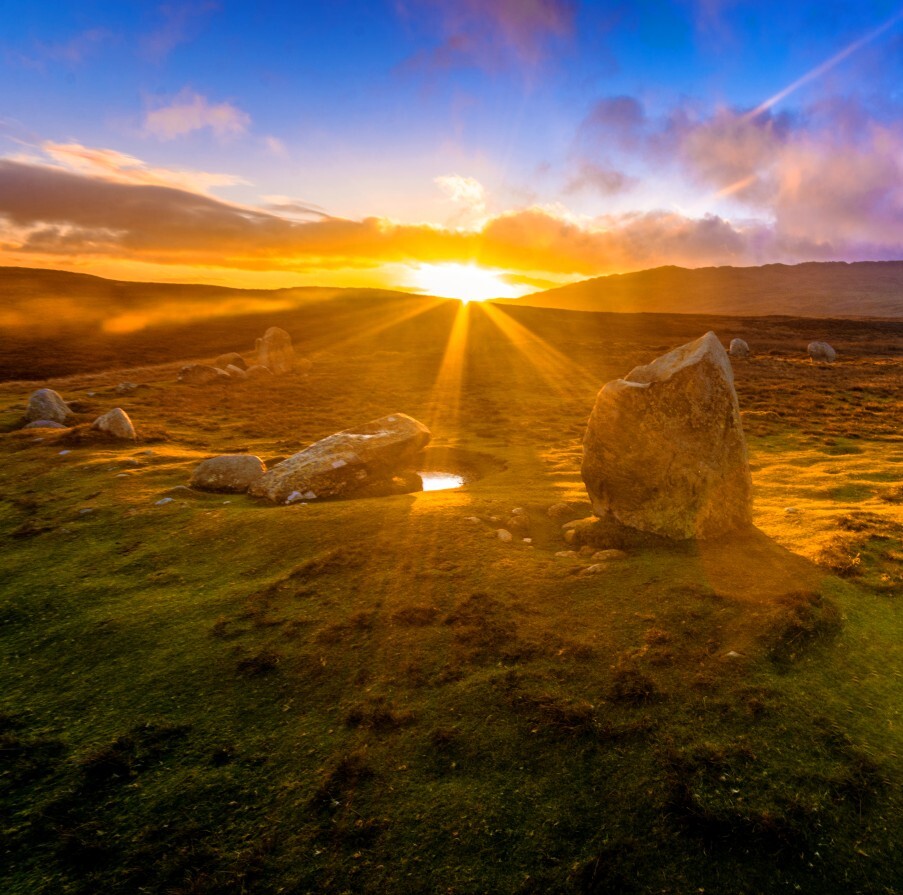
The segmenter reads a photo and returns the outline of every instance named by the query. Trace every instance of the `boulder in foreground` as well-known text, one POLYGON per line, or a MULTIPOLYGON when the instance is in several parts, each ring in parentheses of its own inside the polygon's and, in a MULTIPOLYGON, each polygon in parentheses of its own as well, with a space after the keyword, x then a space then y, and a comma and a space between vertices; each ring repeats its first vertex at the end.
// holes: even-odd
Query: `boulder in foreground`
POLYGON ((134 441, 136 437, 136 431, 128 414, 120 408, 114 408, 96 419, 92 425, 93 429, 100 431, 114 438, 134 441))
POLYGON ((370 422, 357 428, 341 431, 319 441, 281 462, 270 470, 250 488, 250 493, 279 503, 380 493, 380 484, 385 483, 387 493, 392 493, 393 480, 410 470, 419 453, 428 443, 431 437, 428 428, 414 418, 402 413, 396 413, 370 422))
POLYGON ((809 357, 814 361, 834 362, 837 358, 837 354, 835 350, 829 343, 822 341, 814 341, 808 344, 807 350, 809 357))
POLYGON ((65 423, 71 412, 68 406, 59 393, 49 388, 41 388, 32 393, 29 398, 25 415, 28 421, 45 420, 60 423, 65 423))
POLYGON ((730 361, 715 333, 710 332, 699 339, 671 351, 647 365, 634 368, 625 378, 608 382, 599 392, 585 433, 582 475, 595 512, 601 518, 612 517, 625 526, 677 540, 714 537, 751 524, 751 478, 730 361))
POLYGON ((233 454, 213 457, 203 461, 195 469, 189 482, 192 487, 208 491, 238 493, 244 492, 264 475, 266 468, 262 460, 257 456, 245 454, 233 454))
POLYGON ((263 337, 256 340, 257 364, 264 366, 276 375, 291 372, 295 366, 295 357, 290 335, 283 329, 276 327, 269 327, 263 337))

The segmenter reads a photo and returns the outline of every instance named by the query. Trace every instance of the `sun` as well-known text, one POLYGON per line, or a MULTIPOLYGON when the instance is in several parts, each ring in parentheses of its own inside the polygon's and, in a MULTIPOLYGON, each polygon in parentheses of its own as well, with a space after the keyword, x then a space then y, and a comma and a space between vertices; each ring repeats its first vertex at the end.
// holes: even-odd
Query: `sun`
POLYGON ((493 298, 516 298, 522 293, 517 287, 505 282, 501 277, 502 271, 484 268, 472 264, 450 263, 440 264, 421 264, 412 270, 412 285, 426 293, 440 297, 460 299, 463 303, 484 301, 493 298))

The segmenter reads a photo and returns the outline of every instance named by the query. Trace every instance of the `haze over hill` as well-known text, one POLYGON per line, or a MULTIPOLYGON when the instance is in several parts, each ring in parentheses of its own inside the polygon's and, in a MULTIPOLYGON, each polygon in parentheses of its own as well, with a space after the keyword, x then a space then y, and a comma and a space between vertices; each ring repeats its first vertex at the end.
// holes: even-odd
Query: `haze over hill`
POLYGON ((795 265, 771 264, 759 267, 712 267, 693 269, 669 266, 631 273, 600 277, 529 295, 513 301, 521 305, 587 311, 715 314, 733 316, 781 315, 813 317, 903 317, 903 261, 878 262, 812 262, 795 265))

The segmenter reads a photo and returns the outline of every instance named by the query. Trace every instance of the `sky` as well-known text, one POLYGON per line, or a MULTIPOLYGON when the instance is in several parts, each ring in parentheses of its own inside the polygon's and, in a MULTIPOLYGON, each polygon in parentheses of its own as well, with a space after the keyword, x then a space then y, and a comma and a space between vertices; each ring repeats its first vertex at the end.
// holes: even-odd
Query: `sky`
POLYGON ((575 0, 400 0, 123 2, 0 2, 0 264, 57 268, 125 279, 267 287, 298 285, 390 287, 455 295, 458 288, 512 296, 586 278, 671 264, 690 266, 903 259, 903 6, 898 2, 679 0, 586 3, 575 0))

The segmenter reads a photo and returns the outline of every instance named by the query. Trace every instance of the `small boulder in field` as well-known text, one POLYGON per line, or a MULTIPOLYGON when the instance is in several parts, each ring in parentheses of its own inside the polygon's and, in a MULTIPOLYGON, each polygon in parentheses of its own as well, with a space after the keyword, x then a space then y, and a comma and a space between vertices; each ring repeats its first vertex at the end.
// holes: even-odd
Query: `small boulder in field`
POLYGON ((59 393, 49 388, 42 388, 32 393, 29 398, 25 416, 28 421, 41 420, 47 420, 64 424, 71 414, 70 409, 59 393))
POLYGON ((511 532, 505 529, 499 529, 496 533, 497 538, 501 541, 505 543, 509 543, 513 540, 513 536, 511 532))
POLYGON ((273 374, 267 367, 257 364, 248 367, 246 371, 246 377, 249 379, 259 379, 272 378, 273 374))
POLYGON ((135 441, 137 435, 131 420, 126 412, 120 408, 114 408, 96 419, 92 425, 92 429, 99 431, 118 439, 135 441))
POLYGON ((182 367, 177 378, 180 383, 195 385, 203 385, 218 381, 229 382, 229 374, 219 368, 203 364, 190 364, 182 367))
POLYGON ((212 365, 221 369, 226 369, 231 365, 243 370, 247 369, 247 365, 242 355, 236 352, 230 352, 218 356, 212 365))
POLYGON ((591 554, 591 559, 597 562, 601 562, 616 561, 625 559, 629 556, 626 552, 618 549, 606 549, 604 550, 596 551, 591 554))
POLYGON ((231 364, 224 368, 226 373, 233 379, 241 381, 248 379, 246 370, 231 364))
POLYGON ((829 343, 822 341, 814 341, 808 344, 807 350, 809 357, 814 361, 834 362, 837 358, 837 354, 835 350, 829 343))
POLYGON ((739 338, 735 338, 731 340, 728 353, 731 357, 746 358, 750 356, 750 349, 748 343, 744 340, 739 338))
POLYGON ((403 413, 396 413, 367 423, 357 428, 344 430, 322 439, 271 468, 250 490, 251 494, 263 497, 277 503, 284 503, 289 496, 297 491, 303 500, 357 496, 359 492, 371 492, 381 482, 389 483, 394 479, 415 468, 414 463, 431 438, 429 429, 417 420, 403 413))
POLYGON ((231 455, 222 455, 204 460, 195 468, 190 481, 192 487, 207 491, 243 493, 264 475, 266 468, 262 460, 257 456, 245 454, 235 454, 231 455))
POLYGON ((637 367, 624 378, 607 383, 598 394, 584 437, 584 457, 581 473, 597 517, 612 517, 623 525, 676 540, 713 538, 751 524, 751 478, 732 369, 727 355, 716 335, 710 332, 699 339, 671 351, 647 365, 637 367))
POLYGON ((295 366, 295 357, 290 335, 283 329, 276 327, 269 327, 263 337, 256 340, 257 363, 268 368, 273 374, 281 374, 291 372, 295 366))
POLYGON ((570 506, 565 503, 557 503, 550 506, 547 510, 548 517, 552 519, 560 519, 569 515, 572 511, 570 506))
POLYGON ((127 395, 131 394, 139 388, 138 384, 128 381, 118 383, 114 390, 117 395, 127 395))
POLYGON ((27 423, 24 427, 26 429, 66 429, 67 427, 63 424, 53 420, 46 420, 43 419, 37 420, 27 423))

